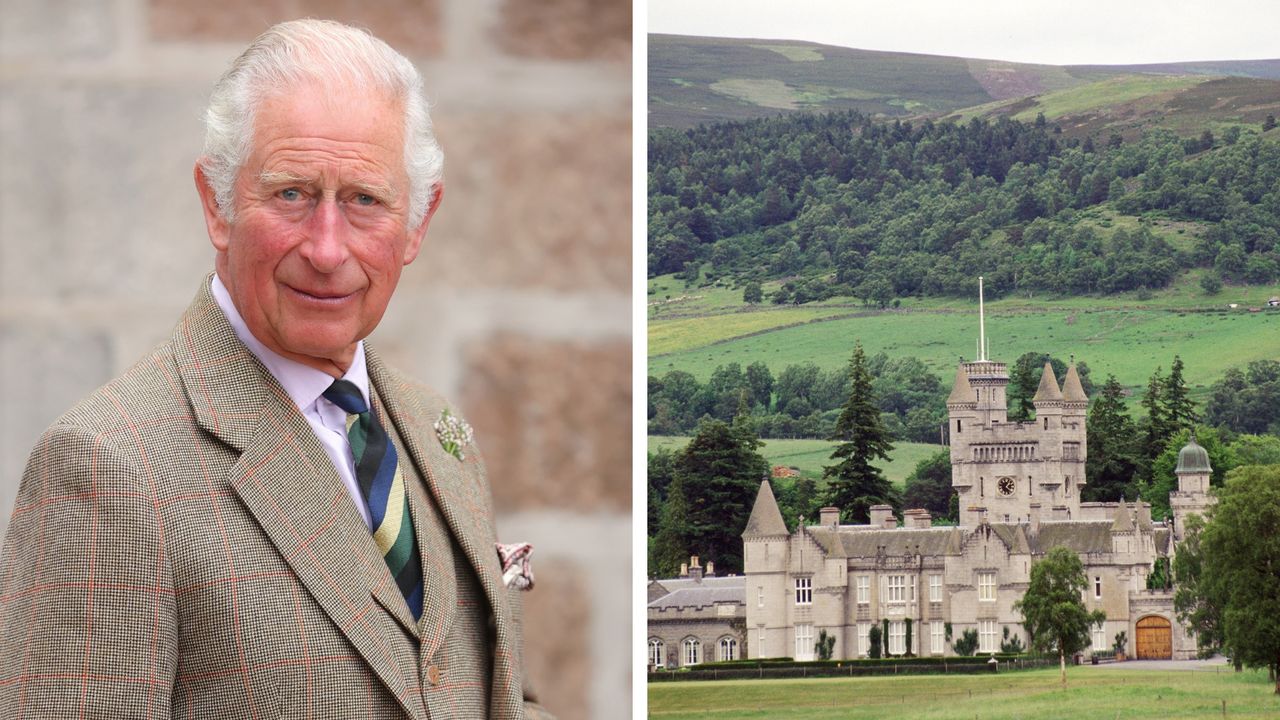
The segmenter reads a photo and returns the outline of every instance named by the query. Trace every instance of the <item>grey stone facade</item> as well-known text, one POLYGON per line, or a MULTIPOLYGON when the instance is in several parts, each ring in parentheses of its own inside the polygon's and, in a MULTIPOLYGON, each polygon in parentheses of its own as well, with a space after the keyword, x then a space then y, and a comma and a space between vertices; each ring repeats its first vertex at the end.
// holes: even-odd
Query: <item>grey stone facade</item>
POLYGON ((1171 590, 1147 590, 1147 580, 1158 558, 1172 558, 1187 514, 1204 512, 1209 504, 1207 455, 1193 440, 1180 456, 1173 524, 1152 521, 1149 504, 1080 502, 1086 455, 1085 414, 1088 401, 1074 367, 1070 368, 1061 389, 1047 364, 1035 399, 1035 421, 1007 422, 1005 389, 1009 380, 1004 363, 983 360, 960 364, 948 403, 953 485, 960 498, 960 525, 935 528, 925 510, 906 510, 901 525, 889 506, 874 506, 868 525, 841 525, 837 508, 824 508, 817 523, 787 532, 768 481, 763 481, 744 536, 747 653, 754 657, 814 658, 814 643, 823 630, 837 638, 833 658, 867 657, 869 629, 888 620, 887 652, 932 655, 954 654, 953 644, 967 629, 979 632, 979 653, 997 652, 1007 636, 1029 644, 1020 614, 1012 608, 1028 587, 1031 566, 1051 548, 1064 545, 1079 554, 1088 576, 1085 605, 1106 612, 1106 625, 1094 631, 1094 649, 1110 650, 1117 634, 1124 631, 1128 655, 1138 650, 1185 658, 1195 655, 1195 640, 1184 632, 1174 616, 1171 590), (1144 641, 1139 649, 1139 621, 1144 641))
POLYGON ((661 667, 671 669, 715 661, 746 658, 745 617, 745 576, 712 577, 710 563, 705 575, 695 555, 678 578, 655 580, 648 584, 646 663, 650 668, 661 667))

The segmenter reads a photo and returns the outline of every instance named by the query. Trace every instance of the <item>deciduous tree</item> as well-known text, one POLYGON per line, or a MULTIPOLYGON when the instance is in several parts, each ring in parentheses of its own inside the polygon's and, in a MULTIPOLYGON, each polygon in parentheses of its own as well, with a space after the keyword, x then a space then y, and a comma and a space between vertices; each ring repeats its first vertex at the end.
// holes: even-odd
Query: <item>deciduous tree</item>
POLYGON ((1082 599, 1087 585, 1087 578, 1078 554, 1065 547, 1059 546, 1053 548, 1031 568, 1029 585, 1023 597, 1014 603, 1014 609, 1022 613, 1032 646, 1042 652, 1056 652, 1059 656, 1062 685, 1066 685, 1065 656, 1081 651, 1089 645, 1091 639, 1090 628, 1105 621, 1105 613, 1099 610, 1088 612, 1082 599))
POLYGON ((1276 682, 1274 693, 1280 695, 1280 572, 1280 535, 1275 530, 1280 521, 1280 466, 1242 466, 1229 474, 1218 494, 1218 503, 1211 512, 1201 540, 1203 555, 1202 573, 1208 596, 1221 602, 1222 636, 1233 657, 1250 667, 1269 667, 1276 682))

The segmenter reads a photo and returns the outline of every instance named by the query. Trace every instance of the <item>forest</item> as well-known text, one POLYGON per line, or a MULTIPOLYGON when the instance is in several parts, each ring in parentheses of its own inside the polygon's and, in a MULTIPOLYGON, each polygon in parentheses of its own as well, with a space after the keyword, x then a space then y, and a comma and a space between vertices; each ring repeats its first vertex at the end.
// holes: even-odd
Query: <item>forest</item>
POLYGON ((1104 294, 1165 287, 1183 270, 1204 266, 1207 292, 1224 283, 1270 283, 1280 276, 1280 144, 1260 135, 1276 125, 1272 116, 1259 127, 1234 125, 1186 139, 1158 128, 1129 143, 1116 133, 1105 140, 1066 138, 1040 115, 1034 122, 974 119, 967 122, 878 121, 854 111, 710 124, 687 130, 656 128, 649 135, 648 272, 650 277, 675 272, 708 280, 726 278, 743 285, 780 279, 786 282, 766 299, 781 305, 847 295, 884 306, 897 297, 969 295, 974 276, 985 275, 988 298, 1015 293, 1104 294), (1113 225, 1096 210, 1193 226, 1185 242, 1172 243, 1143 220, 1135 226, 1113 225))

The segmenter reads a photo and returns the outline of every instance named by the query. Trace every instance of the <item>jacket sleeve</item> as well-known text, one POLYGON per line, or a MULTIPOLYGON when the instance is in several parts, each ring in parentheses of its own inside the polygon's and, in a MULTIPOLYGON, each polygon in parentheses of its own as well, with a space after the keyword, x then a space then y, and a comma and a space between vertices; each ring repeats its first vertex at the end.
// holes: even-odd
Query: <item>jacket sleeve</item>
POLYGON ((46 432, 28 460, 0 560, 0 718, 168 718, 176 666, 175 597, 158 501, 145 465, 112 443, 129 441, 127 428, 111 436, 71 425, 56 425, 46 432))

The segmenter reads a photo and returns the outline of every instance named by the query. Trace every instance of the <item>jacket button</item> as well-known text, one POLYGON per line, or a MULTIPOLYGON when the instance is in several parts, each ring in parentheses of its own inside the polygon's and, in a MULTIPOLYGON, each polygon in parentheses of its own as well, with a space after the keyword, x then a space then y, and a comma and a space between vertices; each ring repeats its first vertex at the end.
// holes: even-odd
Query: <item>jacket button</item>
POLYGON ((426 680, 432 685, 438 685, 440 681, 440 673, 439 668, 435 665, 431 665, 426 668, 426 680))

